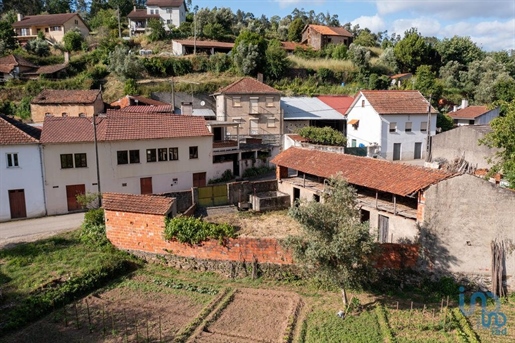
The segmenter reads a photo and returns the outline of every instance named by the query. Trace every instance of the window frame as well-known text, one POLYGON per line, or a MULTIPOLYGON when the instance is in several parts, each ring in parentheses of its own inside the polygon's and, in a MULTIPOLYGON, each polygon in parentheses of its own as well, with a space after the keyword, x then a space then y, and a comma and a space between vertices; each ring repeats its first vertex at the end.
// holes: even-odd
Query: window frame
POLYGON ((273 97, 266 97, 266 106, 267 108, 271 108, 275 107, 275 98, 273 97))
POLYGON ((259 97, 251 97, 249 100, 249 113, 252 114, 259 114, 259 97))
POLYGON ((179 148, 177 147, 171 147, 168 149, 169 153, 169 161, 175 161, 179 160, 179 148))
POLYGON ((232 97, 232 107, 235 108, 241 108, 242 106, 241 101, 241 97, 232 97))
POLYGON ((277 127, 275 119, 275 117, 268 117, 267 120, 267 128, 275 128, 277 127))
POLYGON ((157 151, 157 158, 158 162, 168 161, 168 148, 158 148, 157 151))
POLYGON ((74 158, 72 153, 69 153, 65 154, 60 154, 60 159, 61 169, 73 169, 74 167, 74 158))
POLYGON ((189 159, 198 159, 198 146, 190 146, 189 149, 189 159))
POLYGON ((157 149, 155 148, 151 148, 153 149, 146 149, 146 162, 148 163, 152 163, 157 162, 157 149))
POLYGON ((74 159, 74 167, 77 168, 87 168, 87 154, 85 153, 75 153, 74 156, 73 161, 74 159))
POLYGON ((413 124, 412 122, 406 122, 405 125, 405 132, 412 132, 412 128, 413 124))
POLYGON ((389 133, 396 133, 397 131, 397 122, 390 122, 389 125, 389 133), (393 130, 392 128, 393 125, 393 130))
POLYGON ((129 158, 128 159, 129 164, 138 164, 141 162, 140 157, 140 150, 138 149, 132 149, 134 150, 129 150, 128 153, 129 158), (134 155, 133 157, 133 153, 134 155), (137 158, 134 158, 135 157, 137 158))
POLYGON ((428 130, 428 125, 427 121, 422 121, 424 122, 421 122, 420 128, 420 132, 427 132, 428 130))
POLYGON ((14 168, 19 167, 19 162, 18 153, 7 153, 7 168, 14 168))

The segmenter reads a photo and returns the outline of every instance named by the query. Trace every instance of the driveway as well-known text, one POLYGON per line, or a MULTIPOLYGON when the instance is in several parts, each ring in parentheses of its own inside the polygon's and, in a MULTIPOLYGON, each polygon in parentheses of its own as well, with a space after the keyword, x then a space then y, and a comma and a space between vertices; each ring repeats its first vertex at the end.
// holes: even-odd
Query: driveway
POLYGON ((12 243, 29 242, 52 236, 61 232, 68 231, 79 228, 84 218, 84 213, 77 213, 55 216, 51 216, 39 218, 13 221, 0 223, 0 248, 12 243))

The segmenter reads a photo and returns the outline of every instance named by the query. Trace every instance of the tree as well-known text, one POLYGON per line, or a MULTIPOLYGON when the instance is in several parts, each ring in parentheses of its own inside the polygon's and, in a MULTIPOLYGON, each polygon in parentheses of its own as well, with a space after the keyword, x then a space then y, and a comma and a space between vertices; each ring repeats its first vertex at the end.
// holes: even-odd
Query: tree
POLYGON ((377 37, 371 33, 368 29, 364 29, 366 30, 362 30, 359 34, 353 41, 354 44, 363 46, 368 47, 373 47, 377 45, 377 37))
POLYGON ((467 65, 472 62, 483 58, 485 54, 475 43, 471 41, 470 37, 453 36, 451 39, 446 38, 436 44, 436 48, 440 55, 442 63, 445 64, 451 61, 455 61, 463 65, 467 65))
POLYGON ((71 10, 71 1, 69 0, 46 0, 45 3, 45 10, 50 14, 69 13, 71 10))
POLYGON ((417 30, 415 27, 406 31, 403 38, 394 46, 394 53, 401 71, 404 72, 415 72, 416 68, 426 62, 431 53, 429 46, 417 30))
POLYGON ((37 34, 39 35, 36 39, 30 40, 26 43, 25 48, 29 53, 40 56, 49 56, 50 54, 50 47, 47 41, 43 38, 45 36, 37 34))
POLYGON ((323 195, 323 202, 301 202, 291 208, 289 214, 302 225, 303 230, 301 236, 292 236, 287 238, 285 245, 292 250, 295 259, 300 262, 313 273, 341 289, 344 308, 348 305, 347 294, 347 288, 361 288, 367 281, 372 280, 374 275, 372 265, 376 246, 370 233, 367 223, 360 223, 360 217, 357 202, 357 191, 348 185, 341 175, 337 175, 327 181, 323 195))
POLYGON ((515 190, 515 103, 511 103, 505 104, 505 115, 496 118, 491 121, 490 124, 492 131, 485 135, 484 139, 480 140, 480 144, 485 145, 491 148, 497 148, 500 150, 491 157, 489 162, 494 163, 490 173, 501 172, 506 180, 509 182, 509 187, 515 190))
POLYGON ((4 20, 0 20, 0 42, 3 42, 3 50, 5 51, 14 50, 17 46, 17 41, 15 37, 15 33, 11 25, 8 21, 4 20))
POLYGON ((454 125, 453 120, 449 115, 438 113, 437 116, 436 126, 441 129, 441 132, 444 132, 453 129, 454 125))
POLYGON ((151 31, 148 36, 149 40, 153 42, 164 39, 166 35, 166 32, 160 19, 154 18, 153 18, 149 20, 148 25, 151 31))
POLYGON ((264 67, 267 45, 262 35, 245 30, 241 32, 235 41, 232 51, 233 60, 238 71, 246 75, 254 75, 257 73, 262 71, 264 67))
POLYGON ((288 69, 290 65, 287 55, 285 51, 282 47, 281 42, 277 40, 270 40, 268 44, 265 54, 266 66, 265 71, 265 75, 268 79, 277 80, 281 79, 288 69))
POLYGON ((305 25, 302 19, 300 18, 296 18, 290 25, 288 28, 288 40, 291 41, 296 42, 300 42, 302 37, 302 32, 305 25))
POLYGON ((352 43, 349 48, 348 54, 350 59, 357 68, 358 68, 361 75, 366 75, 370 68, 370 52, 368 48, 352 43))
POLYGON ((397 62, 395 57, 394 52, 392 47, 386 47, 379 57, 379 63, 389 69, 392 73, 396 73, 398 70, 397 62))
POLYGON ((429 96, 431 95, 433 99, 439 99, 443 91, 443 87, 442 82, 436 79, 436 74, 431 70, 431 66, 427 65, 421 65, 416 69, 414 88, 418 90, 425 96, 429 96))
POLYGON ((63 40, 65 50, 70 52, 74 51, 78 51, 82 49, 82 46, 84 42, 85 41, 83 36, 79 29, 76 28, 69 31, 64 35, 63 40))
POLYGON ((129 53, 129 49, 123 46, 119 45, 109 54, 109 63, 108 67, 109 71, 115 73, 123 79, 136 79, 141 76, 144 69, 143 65, 140 59, 136 56, 131 53, 129 53))

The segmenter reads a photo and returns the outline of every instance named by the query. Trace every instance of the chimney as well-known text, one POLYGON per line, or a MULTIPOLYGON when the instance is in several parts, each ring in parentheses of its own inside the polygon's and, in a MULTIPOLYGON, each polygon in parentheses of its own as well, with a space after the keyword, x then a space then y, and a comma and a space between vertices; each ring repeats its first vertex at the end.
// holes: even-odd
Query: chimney
POLYGON ((461 109, 465 109, 464 108, 468 107, 468 100, 466 99, 462 99, 461 108, 461 109))
POLYGON ((21 21, 24 17, 24 15, 20 13, 17 13, 17 21, 21 21))
POLYGON ((65 51, 64 54, 64 63, 67 64, 69 63, 70 59, 70 53, 67 51, 65 51))
POLYGON ((457 105, 453 105, 453 112, 456 112, 457 110, 457 105))
POLYGON ((257 79, 258 81, 263 83, 263 75, 262 73, 258 73, 257 75, 257 79))
POLYGON ((192 102, 181 102, 181 114, 184 115, 190 115, 190 117, 193 113, 193 107, 192 102))

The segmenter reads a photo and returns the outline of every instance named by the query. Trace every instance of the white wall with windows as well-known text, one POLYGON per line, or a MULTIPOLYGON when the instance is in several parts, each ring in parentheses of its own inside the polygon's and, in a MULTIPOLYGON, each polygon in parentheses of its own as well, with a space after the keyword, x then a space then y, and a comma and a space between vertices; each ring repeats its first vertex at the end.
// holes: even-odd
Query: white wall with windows
POLYGON ((25 217, 36 217, 45 215, 45 201, 43 189, 43 182, 42 169, 39 144, 29 144, 27 145, 18 145, 0 146, 0 221, 6 221, 11 220, 11 206, 13 191, 17 191, 17 196, 24 197, 25 217))
POLYGON ((164 25, 166 30, 169 30, 169 25, 173 25, 176 27, 180 26, 180 24, 184 22, 186 18, 186 12, 184 6, 178 7, 169 7, 147 6, 147 14, 159 14, 164 25))

